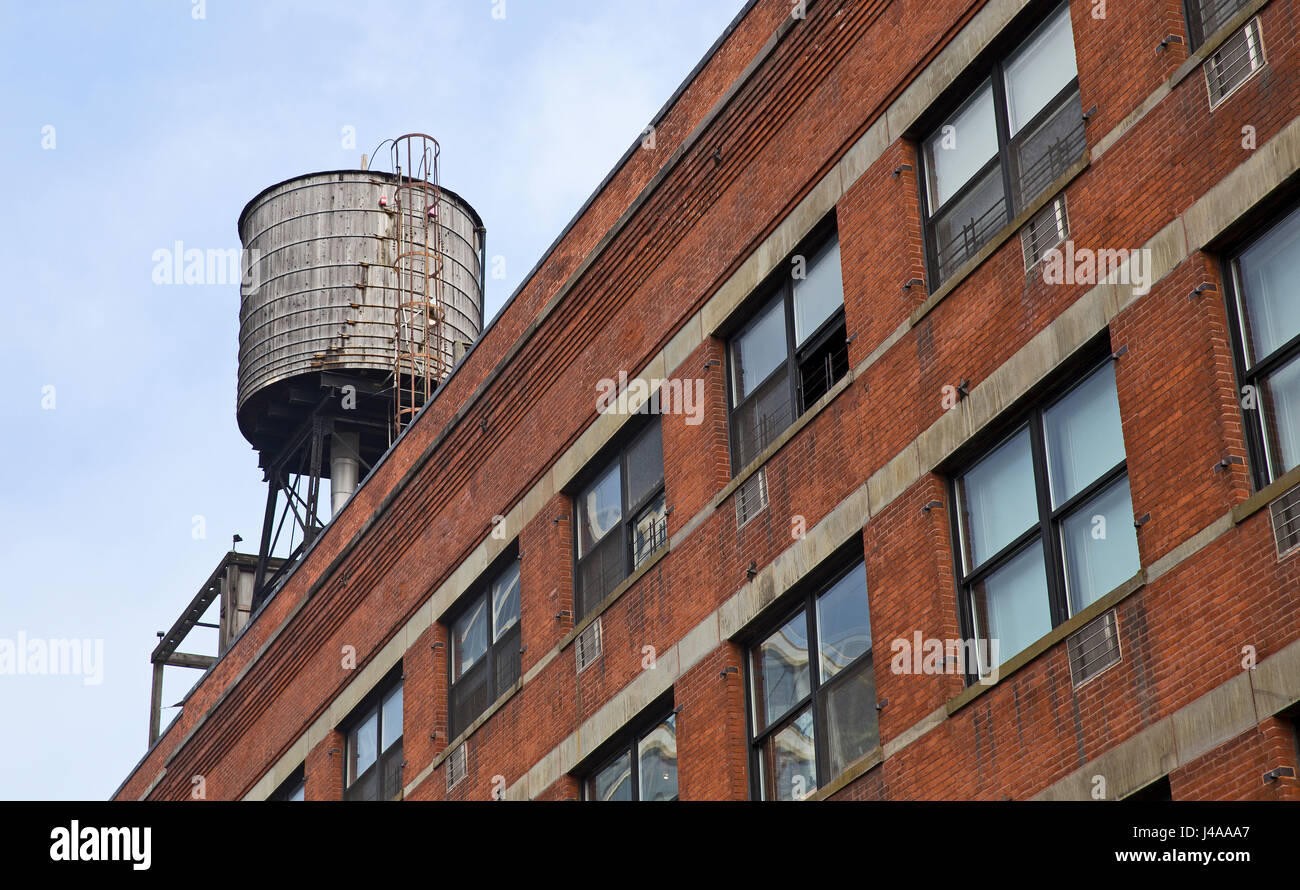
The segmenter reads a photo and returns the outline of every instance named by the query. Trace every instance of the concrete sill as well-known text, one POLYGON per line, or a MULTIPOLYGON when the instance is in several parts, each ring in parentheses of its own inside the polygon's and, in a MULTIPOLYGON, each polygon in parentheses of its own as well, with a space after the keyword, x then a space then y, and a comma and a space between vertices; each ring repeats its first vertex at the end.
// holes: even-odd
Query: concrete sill
POLYGON ((1256 513, 1264 509, 1273 501, 1294 487, 1300 484, 1300 466, 1297 466, 1231 509, 1232 518, 1234 525, 1240 524, 1256 513))
POLYGON ((1047 204, 1056 199, 1067 186, 1091 164, 1091 154, 1085 150, 1079 158, 1019 214, 994 235, 987 244, 942 283, 939 288, 911 313, 910 325, 914 327, 945 298, 995 253, 1047 204))
POLYGON ((856 369, 850 368, 842 378, 838 381, 809 408, 797 418, 768 446, 730 481, 713 499, 712 507, 716 510, 745 482, 760 469, 802 429, 806 426, 832 402, 841 393, 849 387, 857 375, 856 369))
POLYGON ((428 769, 435 769, 457 748, 466 741, 515 695, 523 688, 522 678, 518 680, 463 731, 432 758, 428 769))
POLYGON ((807 797, 805 800, 818 801, 825 800, 882 763, 884 759, 883 748, 878 745, 850 765, 834 780, 807 797))
POLYGON ((976 682, 948 701, 945 705, 948 716, 951 716, 1050 650, 1082 627, 1117 605, 1141 588, 1146 582, 1146 574, 1144 569, 1079 612, 1000 666, 997 673, 997 679, 990 682, 976 682))
POLYGON ((1167 87, 1171 90, 1199 68, 1208 58, 1216 52, 1225 41, 1239 30, 1273 0, 1253 0, 1216 31, 1174 71, 1167 81, 1167 87))
POLYGON ((604 599, 569 632, 562 638, 553 651, 557 653, 562 651, 569 645, 588 627, 607 610, 644 575, 658 563, 671 550, 671 543, 667 542, 652 554, 626 578, 615 587, 604 599))

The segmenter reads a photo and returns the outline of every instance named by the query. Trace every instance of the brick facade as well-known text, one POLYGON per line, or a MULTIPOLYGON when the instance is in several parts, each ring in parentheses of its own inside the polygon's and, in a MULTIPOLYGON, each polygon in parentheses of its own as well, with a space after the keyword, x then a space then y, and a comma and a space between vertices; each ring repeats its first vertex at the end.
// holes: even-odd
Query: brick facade
POLYGON ((677 716, 679 789, 682 799, 746 799, 754 794, 746 691, 750 627, 801 590, 799 579, 845 549, 863 555, 869 599, 881 750, 825 783, 825 795, 856 800, 1075 796, 1092 769, 1110 777, 1115 797, 1167 774, 1174 799, 1297 799, 1296 779, 1262 780, 1276 766, 1300 767, 1294 724, 1300 631, 1300 561, 1277 557, 1268 509, 1247 510, 1255 493, 1237 388, 1220 246, 1264 220, 1299 168, 1300 51, 1294 0, 1248 3, 1260 18, 1268 64, 1214 110, 1189 50, 1181 2, 1126 4, 1069 0, 1090 159, 1064 186, 1072 241, 1093 247, 1151 248, 1168 267, 1144 296, 1118 286, 1052 285, 1027 270, 1015 232, 953 285, 926 280, 916 125, 988 44, 1051 9, 1026 1, 816 0, 799 21, 786 0, 753 2, 656 123, 656 147, 629 155, 273 598, 189 696, 180 715, 118 790, 118 798, 187 798, 192 775, 204 775, 208 798, 260 797, 305 761, 307 799, 341 799, 345 715, 399 659, 404 677, 404 796, 416 799, 579 798, 582 775, 627 722, 669 688, 677 716), (1075 689, 1063 639, 985 689, 969 690, 962 675, 894 675, 887 650, 892 639, 962 636, 950 514, 950 460, 1089 341, 1112 349, 1132 500, 1143 579, 1115 603, 1122 655, 1118 664, 1075 689), (850 372, 764 461, 768 507, 738 529, 728 431, 727 350, 718 332, 832 207, 838 230, 850 372), (670 545, 601 611, 602 654, 579 674, 575 657, 575 573, 573 476, 587 468, 628 419, 596 413, 597 382, 620 373, 703 381, 701 414, 661 417, 670 545), (467 738, 467 776, 448 792, 449 705, 447 612, 509 543, 521 550, 522 681, 467 738), (1180 741, 1224 738, 1185 763, 1162 738, 1166 727, 1180 741), (962 383, 971 395, 954 409, 944 393, 962 383), (1240 699, 1255 704, 1248 728, 1233 708, 1240 699), (1243 647, 1253 647, 1259 670, 1243 672, 1243 647), (493 536, 494 516, 505 516, 506 539, 493 536))

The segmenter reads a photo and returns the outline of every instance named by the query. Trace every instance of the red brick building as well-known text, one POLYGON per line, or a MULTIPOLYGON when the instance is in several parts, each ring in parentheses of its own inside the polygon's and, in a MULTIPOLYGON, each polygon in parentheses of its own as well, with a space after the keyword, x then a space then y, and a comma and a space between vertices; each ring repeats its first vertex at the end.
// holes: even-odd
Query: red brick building
POLYGON ((1292 0, 1149 0, 1145 2, 980 0, 754 0, 740 15, 610 175, 410 427, 187 699, 180 714, 117 791, 120 799, 250 798, 566 799, 595 797, 939 799, 1066 798, 1295 799, 1300 659, 1300 299, 1300 10, 1292 0))

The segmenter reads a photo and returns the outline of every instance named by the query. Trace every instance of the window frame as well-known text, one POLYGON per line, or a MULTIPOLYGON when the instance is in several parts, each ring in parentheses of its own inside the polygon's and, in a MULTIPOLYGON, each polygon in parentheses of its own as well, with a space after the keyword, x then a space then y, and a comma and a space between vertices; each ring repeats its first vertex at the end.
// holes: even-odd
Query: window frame
POLYGON ((521 553, 516 539, 490 566, 448 612, 443 622, 447 632, 447 677, 446 696, 449 739, 457 739, 506 692, 497 693, 498 671, 503 654, 514 644, 520 671, 510 686, 516 685, 522 676, 522 642, 523 602, 521 553), (485 604, 487 627, 487 646, 485 652, 469 671, 477 670, 484 664, 487 675, 488 701, 482 710, 465 720, 465 726, 459 726, 453 704, 455 690, 458 684, 464 683, 469 670, 454 680, 455 658, 455 624, 481 602, 485 604), (514 625, 505 632, 499 640, 492 640, 494 617, 492 613, 491 595, 493 586, 513 566, 519 567, 520 613, 514 625))
MULTIPOLYGON (((1182 0, 1183 15, 1187 31, 1189 53, 1193 53, 1200 49, 1215 32, 1206 32, 1198 0, 1182 0)), ((1220 27, 1225 24, 1249 5, 1249 0, 1241 0, 1231 15, 1224 19, 1220 27)))
POLYGON ((670 511, 666 494, 666 475, 663 456, 663 428, 660 415, 650 412, 650 406, 658 400, 653 399, 636 412, 647 417, 630 423, 608 447, 589 464, 571 487, 574 622, 580 622, 589 612, 583 608, 582 569, 612 534, 620 536, 620 551, 622 555, 622 578, 590 605, 591 613, 597 611, 601 602, 640 567, 635 555, 635 526, 638 518, 660 498, 664 499, 663 540, 648 553, 642 563, 667 544, 667 516, 670 511), (605 475, 615 463, 619 469, 619 494, 622 512, 617 527, 595 542, 587 554, 580 555, 581 496, 588 486, 605 475), (660 477, 657 485, 653 486, 636 503, 629 503, 628 478, 629 457, 633 448, 652 429, 657 429, 660 449, 660 477))
MULTIPOLYGON (((1051 626, 1044 636, 1071 618, 1061 526, 1076 510, 1128 475, 1127 443, 1123 460, 1109 468, 1054 509, 1052 505, 1044 419, 1047 412, 1117 357, 1110 351, 1108 331, 1057 368, 1045 385, 1026 395, 1024 405, 962 448, 942 469, 946 484, 953 567, 958 601, 959 623, 963 639, 980 644, 971 595, 975 585, 1031 549, 1036 538, 1043 554, 1051 626), (966 538, 958 484, 964 475, 1027 427, 1030 433, 1037 519, 1022 533, 970 570, 966 570, 966 538)), ((980 681, 979 665, 966 665, 966 683, 972 686, 980 681)), ((990 669, 996 671, 1018 652, 1013 651, 990 669)))
POLYGON ((400 780, 397 789, 383 788, 384 767, 394 756, 400 760, 399 770, 404 771, 405 694, 402 662, 399 662, 362 700, 339 726, 344 739, 342 765, 342 799, 346 802, 364 802, 347 796, 350 788, 361 783, 371 771, 375 771, 375 801, 392 801, 404 788, 400 780), (352 757, 352 733, 372 715, 376 715, 376 755, 373 763, 349 780, 350 765, 352 757), (388 748, 383 748, 383 707, 392 695, 400 690, 403 695, 403 732, 388 748))
POLYGON ((305 792, 305 763, 299 765, 289 776, 289 777, 268 796, 267 800, 274 802, 297 802, 296 792, 301 788, 303 793, 302 801, 306 801, 305 792))
POLYGON ((1241 255, 1265 238, 1294 214, 1300 214, 1300 202, 1293 197, 1278 209, 1273 210, 1247 235, 1235 241, 1220 253, 1219 268, 1229 326, 1229 336, 1237 385, 1236 400, 1241 413, 1249 463, 1249 476, 1256 492, 1285 475, 1286 471, 1274 474, 1270 460, 1260 384, 1274 372, 1300 356, 1300 332, 1252 365, 1247 363, 1245 290, 1240 281, 1239 262, 1241 255), (1246 386, 1254 387, 1254 408, 1248 410, 1242 403, 1246 386))
MULTIPOLYGON (((750 800, 768 801, 764 796, 762 759, 765 745, 770 738, 790 726, 806 708, 810 711, 814 729, 814 761, 816 786, 810 794, 834 781, 839 775, 830 775, 825 700, 836 687, 851 680, 861 670, 874 671, 875 638, 873 634, 871 647, 840 668, 833 677, 823 681, 820 674, 820 636, 817 621, 817 600, 854 571, 866 572, 865 553, 852 544, 847 551, 834 555, 823 565, 805 577, 792 597, 783 597, 779 607, 769 611, 746 637, 743 652, 745 699, 745 718, 748 759, 750 800), (754 655, 759 645, 802 612, 805 616, 809 658, 809 692, 758 731, 757 726, 754 655)), ((870 594, 867 590, 868 628, 872 627, 869 614, 870 594)))
MULTIPOLYGON (((669 719, 674 720, 674 739, 678 738, 679 729, 676 720, 682 706, 674 706, 671 689, 666 696, 662 697, 630 722, 596 752, 578 772, 580 800, 597 802, 591 795, 591 783, 595 777, 622 757, 627 756, 631 765, 629 777, 632 790, 632 803, 651 802, 642 800, 640 793, 639 744, 669 719)), ((671 801, 680 801, 680 769, 678 769, 678 793, 671 801)), ((680 755, 674 763, 680 764, 680 755)))
MULTIPOLYGON (((922 122, 913 128, 918 170, 917 188, 928 290, 932 292, 953 276, 940 274, 936 221, 980 187, 997 166, 1000 171, 1004 220, 993 235, 1006 227, 1036 199, 1046 193, 1045 188, 1023 202, 1016 184, 1017 151, 1025 138, 1035 133, 1042 124, 1059 112, 1071 94, 1079 92, 1078 45, 1075 41, 1076 70, 1073 78, 1012 136, 1008 109, 1006 68, 1009 61, 1048 22, 1064 8, 1069 19, 1069 0, 1058 0, 1025 10, 1020 18, 961 75, 945 97, 923 116, 922 122), (955 113, 987 85, 991 89, 997 149, 995 154, 973 173, 965 183, 931 211, 929 171, 925 156, 925 145, 955 113)), ((1087 150, 1086 140, 1080 158, 1087 150)), ((1071 38, 1075 39, 1071 20, 1071 38)), ((992 236, 983 243, 993 243, 992 236)), ((969 255, 957 268, 969 260, 969 255)))
MULTIPOLYGON (((843 258, 840 254, 841 297, 839 307, 825 319, 799 345, 795 323, 794 279, 790 272, 790 264, 797 255, 810 260, 835 244, 841 247, 836 216, 833 210, 778 267, 776 271, 749 297, 720 334, 724 342, 724 360, 728 447, 733 478, 746 467, 739 463, 738 435, 734 424, 739 411, 753 401, 760 392, 782 374, 786 377, 786 392, 790 409, 790 420, 783 429, 788 428, 807 411, 800 374, 802 364, 824 349, 842 329, 845 336, 845 370, 827 384, 827 391, 847 373, 847 328, 843 279, 843 258), (742 399, 736 400, 734 347, 740 337, 777 301, 782 301, 785 330, 785 354, 779 365, 752 386, 742 399)), ((766 448, 749 457, 751 461, 766 448)))

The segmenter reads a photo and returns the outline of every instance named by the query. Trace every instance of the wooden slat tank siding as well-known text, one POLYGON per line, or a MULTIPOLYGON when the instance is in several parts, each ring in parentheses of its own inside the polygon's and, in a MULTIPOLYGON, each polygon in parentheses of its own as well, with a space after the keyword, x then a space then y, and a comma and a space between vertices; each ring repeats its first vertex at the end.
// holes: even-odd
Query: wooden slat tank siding
MULTIPOLYGON (((391 266, 391 238, 395 215, 378 208, 379 195, 391 192, 392 182, 361 171, 310 174, 263 193, 250 204, 241 221, 240 236, 244 248, 257 250, 258 290, 241 298, 238 397, 240 407, 264 387, 298 374, 314 371, 323 353, 325 366, 391 371, 393 316, 396 306, 396 272, 391 266), (320 316, 315 323, 296 323, 307 312, 320 316), (370 303, 370 313, 352 308, 353 303, 370 303), (368 289, 357 288, 365 276, 368 289)), ((456 308, 445 324, 442 351, 450 357, 452 340, 474 340, 482 327, 478 256, 473 244, 476 222, 472 208, 452 192, 446 192, 440 205, 446 253, 450 261, 444 300, 456 308)))
MULTIPOLYGON (((446 484, 449 479, 462 479, 471 474, 478 465, 477 456, 478 448, 471 444, 474 449, 474 458, 461 462, 454 475, 450 473, 427 473, 426 478, 443 484, 437 487, 442 490, 424 491, 427 486, 417 485, 412 486, 415 494, 421 497, 420 501, 409 506, 400 502, 396 505, 399 509, 432 510, 436 512, 440 502, 445 503, 447 499, 446 492, 456 490, 456 486, 448 487, 446 484)), ((377 570, 379 563, 371 557, 399 538, 408 538, 407 534, 402 533, 394 534, 397 529, 390 529, 387 534, 381 533, 366 546, 363 545, 355 556, 356 562, 368 561, 369 565, 354 579, 353 590, 367 590, 379 574, 396 561, 396 555, 391 556, 383 562, 383 569, 377 570)), ((325 610, 332 611, 337 622, 347 615, 347 607, 354 604, 361 594, 357 593, 347 598, 337 597, 337 588, 332 584, 323 597, 318 597, 311 612, 325 610)), ((602 327, 607 314, 605 308, 598 304, 589 323, 581 326, 584 342, 576 345, 570 340, 564 340, 572 346, 562 361, 567 362, 578 349, 585 346, 592 333, 602 327)), ((308 650, 318 647, 320 643, 314 639, 318 635, 323 638, 334 629, 332 625, 328 628, 322 622, 312 622, 312 626, 317 629, 317 633, 311 635, 311 645, 301 645, 307 642, 306 638, 301 638, 300 645, 293 647, 300 656, 306 655, 308 650)), ((264 694, 255 696, 259 703, 266 702, 265 693, 279 691, 290 678, 286 677, 283 681, 266 683, 250 681, 248 688, 264 694)), ((789 90, 777 95, 783 100, 786 107, 782 117, 787 117, 803 96, 802 91, 789 90)), ((246 718, 229 727, 237 733, 242 727, 238 724, 247 724, 259 709, 255 706, 245 710, 246 718)), ((837 58, 847 50, 848 42, 854 32, 844 35, 844 29, 840 29, 841 41, 837 48, 837 58)), ((208 744, 202 746, 203 754, 215 746, 225 749, 227 741, 224 737, 220 739, 215 738, 208 744)), ((566 302, 561 308, 567 308, 571 319, 583 308, 571 302, 566 302)), ((648 260, 641 263, 638 271, 647 276, 656 264, 648 260)), ((712 165, 711 153, 705 145, 695 153, 712 165)), ((443 454, 456 454, 455 441, 448 441, 444 447, 443 454)), ((793 71, 785 72, 788 81, 802 76, 807 81, 808 75, 793 71)), ((517 386, 520 375, 514 375, 515 379, 502 381, 498 386, 517 386)), ((736 158, 730 166, 728 181, 735 175, 740 159, 736 158)), ((611 299, 607 293, 600 302, 604 304, 617 305, 620 299, 611 299)), ((513 419, 518 422, 518 413, 507 414, 503 411, 499 411, 497 416, 506 415, 501 419, 513 419)), ((524 383, 532 382, 539 378, 535 371, 522 379, 524 383)), ((280 662, 281 658, 266 658, 264 663, 269 666, 280 662)), ((185 775, 196 771, 188 770, 181 770, 176 773, 178 781, 185 775)), ((301 617, 303 623, 307 623, 313 616, 305 610, 301 617)), ((813 29, 809 28, 805 43, 814 39, 813 29)), ((528 366, 527 355, 520 357, 519 365, 528 366)), ((791 53, 801 51, 804 43, 795 44, 791 53)), ((652 231, 643 236, 646 240, 657 237, 652 231)), ((302 658, 291 659, 293 664, 298 665, 302 664, 302 658)), ((462 437, 470 427, 461 427, 459 432, 462 437)), ((834 20, 828 17, 824 20, 824 24, 834 24, 834 20)), ((565 330, 551 336, 565 337, 565 330)), ((721 194, 721 187, 715 187, 715 194, 721 194)), ((594 279, 597 274, 593 271, 588 280, 594 279)), ((691 223, 683 222, 678 227, 683 227, 691 223)), ((703 168, 703 164, 697 162, 697 168, 703 168)), ((576 323, 581 325, 581 318, 577 318, 576 323)), ((570 320, 570 331, 575 322, 570 320)), ((820 70, 825 71, 827 66, 822 66, 820 70)))

